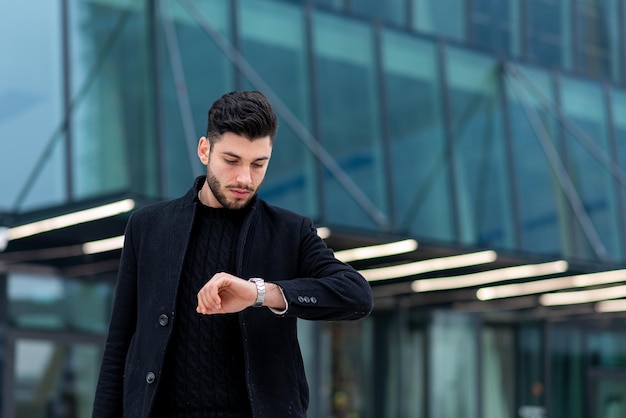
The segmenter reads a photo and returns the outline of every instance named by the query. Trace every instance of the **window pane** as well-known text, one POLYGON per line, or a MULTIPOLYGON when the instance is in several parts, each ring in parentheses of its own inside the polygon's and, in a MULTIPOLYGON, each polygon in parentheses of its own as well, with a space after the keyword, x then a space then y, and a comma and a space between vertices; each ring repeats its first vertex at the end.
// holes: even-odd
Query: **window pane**
POLYGON ((593 77, 611 79, 619 82, 619 64, 620 60, 619 45, 619 21, 618 4, 616 0, 593 1, 589 0, 574 0, 575 5, 577 32, 578 37, 577 42, 578 49, 577 60, 578 67, 583 73, 593 77))
POLYGON ((91 416, 101 354, 98 346, 84 344, 62 344, 41 340, 20 339, 15 342, 15 358, 13 376, 13 403, 16 407, 11 416, 18 418, 37 418, 60 417, 87 418, 91 416))
POLYGON ((161 2, 164 6, 161 46, 161 80, 163 100, 163 136, 165 144, 164 156, 165 162, 164 172, 166 197, 177 197, 184 193, 191 187, 194 177, 206 173, 206 169, 197 158, 197 149, 198 139, 206 134, 208 110, 214 102, 222 95, 235 89, 235 69, 231 63, 202 28, 205 23, 217 30, 232 43, 230 32, 230 2, 223 0, 193 2, 200 11, 196 14, 182 7, 180 2, 161 2), (183 120, 189 120, 190 126, 183 126, 183 120))
POLYGON ((557 178, 553 175, 553 171, 542 145, 542 139, 549 141, 556 147, 557 127, 555 118, 542 104, 542 97, 552 101, 554 97, 549 74, 543 71, 518 66, 519 77, 508 76, 506 80, 508 106, 512 139, 512 153, 514 157, 514 164, 522 249, 528 251, 535 251, 539 253, 561 253, 561 247, 571 242, 569 229, 562 224, 568 218, 565 214, 567 207, 562 197, 562 190, 557 178))
MULTIPOLYGON (((373 33, 370 27, 345 19, 318 13, 314 17, 314 37, 316 64, 318 75, 318 110, 321 142, 345 172, 382 212, 386 198, 383 188, 383 163, 379 117, 374 56, 373 33)), ((332 174, 327 173, 324 177, 326 195, 324 199, 326 214, 329 221, 348 226, 366 227, 373 224, 372 219, 332 174)))
POLYGON ((554 66, 572 69, 571 47, 572 43, 571 34, 571 9, 569 0, 527 0, 527 43, 529 59, 550 67, 554 66))
POLYGON ((441 418, 476 418, 478 392, 476 383, 477 375, 477 361, 476 332, 475 324, 471 316, 452 312, 434 311, 429 333, 429 379, 430 383, 429 396, 430 416, 441 418))
POLYGON ((351 9, 355 14, 365 16, 377 20, 390 23, 397 26, 405 26, 407 5, 406 4, 406 0, 387 0, 383 1, 377 0, 361 0, 349 2, 351 9))
MULTIPOLYGON (((125 8, 112 1, 95 2, 80 0, 73 0, 70 4, 72 50, 71 71, 72 77, 72 99, 75 105, 72 118, 72 158, 74 195, 79 198, 127 190, 131 188, 130 169, 131 165, 141 172, 143 181, 148 182, 157 177, 144 170, 155 151, 154 145, 144 147, 141 153, 133 154, 129 153, 129 146, 132 142, 145 144, 148 133, 146 126, 149 115, 148 73, 145 11, 134 4, 125 8)), ((138 191, 148 194, 155 186, 143 183, 138 191)))
MULTIPOLYGON (((570 125, 577 129, 569 129, 566 135, 570 173, 586 212, 598 234, 600 240, 608 252, 609 257, 614 260, 621 260, 623 256, 618 231, 614 226, 618 224, 618 213, 614 180, 608 170, 606 161, 599 160, 598 153, 606 158, 611 154, 610 150, 605 101, 602 89, 599 85, 579 80, 564 78, 561 90, 564 116, 570 125)), ((594 257, 593 244, 584 233, 578 221, 573 224, 579 234, 577 256, 587 258, 594 257)))
POLYGON ((448 0, 444 1, 422 0, 411 0, 413 3, 412 8, 413 12, 412 21, 412 27, 419 31, 450 38, 458 40, 463 40, 466 36, 465 20, 466 8, 464 0, 448 0))
POLYGON ((436 49, 434 44, 386 30, 383 34, 383 62, 386 103, 385 110, 391 147, 391 162, 395 218, 398 229, 412 231, 416 236, 437 239, 454 239, 452 216, 449 199, 448 163, 441 111, 439 72, 437 66, 436 49))
POLYGON ((482 383, 484 418, 515 418, 515 383, 514 332, 509 328, 484 326, 482 334, 482 347, 483 383, 482 383))
POLYGON ((25 0, 17 2, 0 2, 0 16, 8 16, 0 27, 0 49, 4 55, 0 67, 0 166, 6 175, 0 177, 0 211, 12 209, 15 204, 21 210, 57 204, 66 200, 64 168, 66 163, 64 157, 65 148, 63 127, 62 62, 60 2, 25 0), (30 173, 36 173, 34 184, 28 184, 30 173), (28 191, 22 200, 20 195, 24 190, 28 191), (40 158, 46 158, 41 166, 40 158))
MULTIPOLYGON (((311 132, 309 97, 309 75, 304 24, 304 9, 292 5, 255 0, 240 2, 240 25, 242 50, 245 58, 279 98, 289 112, 295 116, 301 128, 307 132, 311 132)), ((315 160, 312 154, 282 117, 281 108, 274 106, 279 118, 279 130, 266 178, 259 194, 272 203, 317 218, 318 201, 316 197, 315 176, 315 160)), ((246 88, 257 90, 257 86, 250 84, 246 88)))
POLYGON ((472 37, 473 43, 482 47, 509 55, 519 55, 520 45, 520 33, 518 24, 521 19, 519 9, 520 5, 518 0, 511 1, 491 0, 475 0, 471 2, 470 21, 472 37))
POLYGON ((506 247, 511 247, 514 241, 509 192, 509 185, 502 125, 502 110, 498 103, 498 71, 494 59, 454 48, 447 49, 446 73, 449 92, 451 113, 451 131, 454 151, 457 197, 461 220, 461 239, 465 243, 506 247))
POLYGON ((87 282, 79 280, 72 280, 54 277, 33 276, 15 273, 9 275, 8 288, 8 311, 9 319, 13 325, 23 328, 28 328, 62 330, 78 330, 87 332, 104 333, 108 327, 112 289, 113 285, 108 282, 87 282))

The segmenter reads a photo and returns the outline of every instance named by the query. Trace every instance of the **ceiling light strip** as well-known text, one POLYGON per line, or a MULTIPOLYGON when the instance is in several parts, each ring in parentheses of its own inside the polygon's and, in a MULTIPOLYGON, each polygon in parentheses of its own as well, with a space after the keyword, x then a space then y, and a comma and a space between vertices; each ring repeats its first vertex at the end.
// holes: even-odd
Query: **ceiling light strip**
POLYGON ((93 254, 116 250, 121 249, 124 243, 124 235, 119 236, 101 240, 88 242, 82 245, 82 252, 85 254, 93 254))
POLYGON ((376 258, 401 254, 413 251, 417 249, 418 245, 417 241, 410 239, 399 241, 384 244, 361 247, 335 252, 335 257, 341 261, 346 263, 351 261, 376 258))
POLYGON ((477 295, 478 299, 483 300, 512 297, 548 292, 564 289, 590 286, 594 285, 614 283, 624 281, 626 274, 626 269, 601 272, 547 279, 531 281, 523 283, 495 286, 482 288, 477 291, 477 295))
POLYGON ((595 310, 598 312, 619 312, 626 311, 626 299, 618 299, 616 300, 606 300, 598 302, 595 306, 595 310))
POLYGON ((601 301, 601 300, 614 299, 626 297, 626 285, 620 285, 605 288, 567 292, 549 293, 540 296, 539 301, 541 305, 548 306, 577 304, 601 301))
POLYGON ((13 240, 23 238, 41 233, 63 228, 113 216, 130 211, 134 208, 135 204, 134 200, 130 199, 126 199, 121 201, 72 213, 50 218, 35 222, 11 228, 7 232, 7 236, 8 240, 13 240))
POLYGON ((410 276, 427 272, 451 269, 489 263, 497 260, 497 252, 490 250, 460 255, 431 259, 398 265, 362 270, 358 271, 369 281, 377 281, 410 276))
POLYGON ((530 277, 535 277, 565 272, 568 268, 568 263, 562 260, 544 263, 518 266, 497 269, 471 274, 438 278, 422 279, 414 281, 411 287, 414 292, 424 292, 468 287, 477 286, 500 281, 512 280, 530 277))

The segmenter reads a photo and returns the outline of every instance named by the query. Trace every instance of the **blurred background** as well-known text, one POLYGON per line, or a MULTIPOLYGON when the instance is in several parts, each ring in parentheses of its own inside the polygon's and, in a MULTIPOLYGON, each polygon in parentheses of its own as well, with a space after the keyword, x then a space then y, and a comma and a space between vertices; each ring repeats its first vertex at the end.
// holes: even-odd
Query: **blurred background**
POLYGON ((269 202, 310 216, 337 257, 359 269, 372 284, 376 308, 365 321, 338 323, 300 322, 299 332, 311 390, 310 417, 383 418, 626 418, 626 198, 626 2, 617 0, 22 0, 0 2, 0 407, 4 418, 90 418, 126 220, 132 211, 147 204, 183 194, 204 170, 195 155, 197 141, 205 132, 208 107, 226 91, 260 89, 274 102, 281 126, 261 196, 269 202))

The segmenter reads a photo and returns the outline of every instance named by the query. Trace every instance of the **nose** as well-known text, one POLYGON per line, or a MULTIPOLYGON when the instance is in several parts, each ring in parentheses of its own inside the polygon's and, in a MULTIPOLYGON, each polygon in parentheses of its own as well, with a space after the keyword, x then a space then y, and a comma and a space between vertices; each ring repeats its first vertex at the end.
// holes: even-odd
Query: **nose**
POLYGON ((238 173, 237 178, 237 182, 241 184, 248 185, 252 183, 250 167, 244 165, 238 173))

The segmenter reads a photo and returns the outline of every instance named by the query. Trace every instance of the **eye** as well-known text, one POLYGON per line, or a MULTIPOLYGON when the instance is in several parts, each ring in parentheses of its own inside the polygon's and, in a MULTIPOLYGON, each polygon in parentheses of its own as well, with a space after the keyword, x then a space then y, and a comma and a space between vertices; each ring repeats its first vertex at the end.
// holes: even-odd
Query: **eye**
POLYGON ((228 164, 232 165, 237 164, 237 160, 225 159, 225 162, 228 164))
POLYGON ((251 165, 255 168, 258 168, 259 169, 264 167, 264 164, 260 163, 254 163, 251 165))

